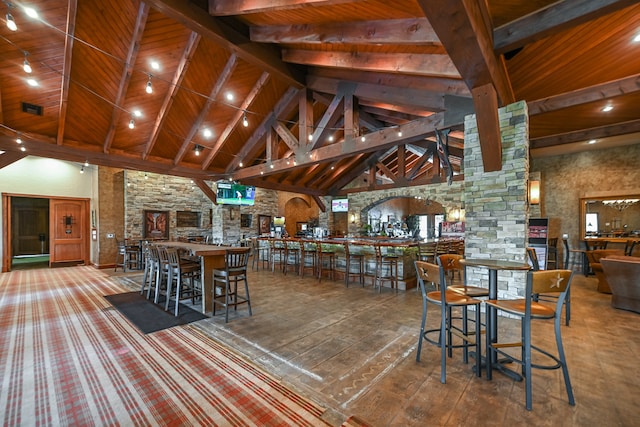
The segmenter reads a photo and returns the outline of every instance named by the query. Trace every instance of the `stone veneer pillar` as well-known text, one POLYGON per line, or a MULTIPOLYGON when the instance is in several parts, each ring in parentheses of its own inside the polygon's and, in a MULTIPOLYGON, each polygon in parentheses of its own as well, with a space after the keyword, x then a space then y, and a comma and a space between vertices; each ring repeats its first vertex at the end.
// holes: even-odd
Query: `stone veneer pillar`
MULTIPOLYGON (((465 117, 464 150, 464 171, 465 175, 464 196, 466 213, 465 232, 465 258, 483 258, 525 262, 528 233, 528 208, 529 140, 528 133, 529 125, 527 105, 522 101, 499 109, 499 117, 502 142, 502 171, 484 172, 475 114, 465 117)), ((501 297, 520 297, 524 294, 525 280, 525 272, 499 271, 498 276, 498 292, 501 297)), ((488 283, 488 274, 485 268, 469 269, 467 279, 470 284, 488 283)))

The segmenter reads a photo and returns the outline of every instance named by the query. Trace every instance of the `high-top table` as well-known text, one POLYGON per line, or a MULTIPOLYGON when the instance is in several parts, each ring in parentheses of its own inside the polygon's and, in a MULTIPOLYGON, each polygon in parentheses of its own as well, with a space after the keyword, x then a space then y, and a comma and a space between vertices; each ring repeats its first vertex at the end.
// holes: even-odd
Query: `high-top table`
MULTIPOLYGON (((530 270, 531 266, 527 263, 492 259, 465 258, 460 260, 461 264, 466 267, 476 267, 488 269, 489 275, 489 299, 493 300, 497 299, 498 283, 497 274, 499 270, 526 271, 530 270)), ((497 311, 487 306, 487 316, 491 316, 491 330, 486 332, 489 340, 493 343, 497 342, 497 311)), ((515 372, 507 369, 502 369, 502 365, 497 360, 492 363, 495 368, 516 380, 522 381, 522 377, 515 372)))
POLYGON ((212 312, 213 308, 212 294, 213 282, 213 269, 223 269, 225 266, 225 258, 226 250, 232 248, 228 246, 219 246, 195 243, 174 241, 166 241, 162 242, 157 242, 155 245, 179 248, 188 252, 193 256, 198 256, 201 261, 201 277, 203 289, 202 300, 202 313, 212 312))

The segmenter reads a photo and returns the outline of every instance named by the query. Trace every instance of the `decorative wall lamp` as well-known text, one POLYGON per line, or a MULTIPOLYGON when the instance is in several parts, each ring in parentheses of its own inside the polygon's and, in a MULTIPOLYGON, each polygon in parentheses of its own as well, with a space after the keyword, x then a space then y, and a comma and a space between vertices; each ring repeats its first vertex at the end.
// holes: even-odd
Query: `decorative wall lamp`
POLYGON ((352 225, 353 224, 355 224, 356 217, 355 213, 352 213, 350 217, 352 225))
POLYGON ((536 180, 533 180, 529 181, 529 203, 532 205, 538 205, 540 202, 540 181, 536 180))

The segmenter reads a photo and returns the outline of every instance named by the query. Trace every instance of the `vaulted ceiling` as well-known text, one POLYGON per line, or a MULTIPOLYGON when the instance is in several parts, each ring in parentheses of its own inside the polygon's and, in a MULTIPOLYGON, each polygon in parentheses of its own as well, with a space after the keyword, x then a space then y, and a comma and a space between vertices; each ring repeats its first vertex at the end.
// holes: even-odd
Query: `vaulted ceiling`
POLYGON ((0 25, 0 151, 0 168, 31 155, 189 177, 207 190, 207 181, 232 178, 243 183, 319 196, 376 187, 417 185, 443 180, 445 172, 437 158, 436 133, 446 134, 452 171, 458 175, 463 155, 463 115, 477 114, 485 171, 501 168, 496 108, 520 100, 528 102, 532 153, 551 154, 640 141, 640 5, 635 1, 591 0, 439 0, 187 0, 34 0, 4 2, 2 15, 11 14, 17 30, 0 25), (29 17, 24 7, 32 7, 39 16, 29 17), (22 70, 25 60, 32 66, 31 74, 22 70))

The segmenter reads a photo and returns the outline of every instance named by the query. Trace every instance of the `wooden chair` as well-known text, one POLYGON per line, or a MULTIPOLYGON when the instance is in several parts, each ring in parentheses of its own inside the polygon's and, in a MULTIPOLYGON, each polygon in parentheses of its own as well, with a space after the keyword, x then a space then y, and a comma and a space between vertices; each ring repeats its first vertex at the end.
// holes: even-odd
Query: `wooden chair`
POLYGON ((378 287, 379 292, 381 292, 383 287, 384 282, 389 282, 391 288, 397 291, 398 275, 398 265, 399 257, 394 253, 390 252, 387 247, 383 252, 381 245, 374 245, 375 257, 375 274, 374 287, 378 287))
POLYGON ((428 262, 435 263, 436 251, 437 242, 430 242, 422 243, 418 244, 418 260, 428 262))
POLYGON ((251 247, 238 247, 225 250, 225 265, 223 269, 213 269, 213 276, 212 300, 213 304, 213 314, 215 317, 217 305, 223 307, 225 311, 225 324, 229 319, 229 308, 233 307, 236 312, 238 305, 247 304, 250 317, 252 313, 247 276, 247 269, 251 247), (238 292, 238 282, 244 282, 244 294, 238 292))
POLYGON ((318 241, 316 245, 317 247, 317 265, 318 281, 322 280, 325 270, 328 271, 328 275, 332 280, 334 279, 335 265, 335 251, 331 249, 325 244, 323 246, 322 242, 318 241))
POLYGON ((317 274, 316 267, 317 269, 317 245, 312 242, 303 242, 302 247, 301 259, 300 264, 300 274, 303 278, 305 273, 309 268, 313 277, 317 274))
POLYGON ((172 294, 174 297, 175 305, 174 314, 177 318, 179 314, 179 302, 183 299, 190 298, 194 303, 196 298, 202 296, 202 286, 200 276, 200 267, 199 263, 182 259, 179 250, 175 248, 166 248, 166 260, 169 271, 166 293, 165 310, 168 311, 172 294))
MULTIPOLYGON (((561 311, 574 274, 569 270, 552 270, 534 271, 530 270, 527 274, 525 297, 521 299, 506 299, 490 300, 484 301, 490 309, 504 312, 521 319, 521 342, 511 343, 501 342, 499 338, 495 343, 487 336, 486 344, 487 352, 486 356, 487 378, 491 379, 493 366, 498 354, 522 366, 522 371, 526 386, 526 410, 532 410, 532 368, 547 369, 562 369, 569 402, 572 407, 575 403, 562 342, 561 329, 561 311), (553 320, 556 346, 556 355, 533 344, 531 337, 533 322, 539 320, 553 320), (538 294, 557 294, 555 305, 543 304, 535 301, 534 296, 538 294), (552 362, 544 364, 540 361, 532 362, 532 354, 534 350, 552 362), (520 347, 519 355, 507 350, 520 347)), ((491 328, 491 316, 487 314, 487 328, 491 328)))
POLYGON ((558 261, 558 250, 557 246, 558 242, 558 237, 554 238, 549 238, 547 242, 546 269, 550 270, 551 269, 555 269, 559 268, 558 261))
POLYGON ((415 261, 417 280, 422 294, 423 310, 419 339, 416 357, 416 362, 420 361, 423 340, 440 347, 441 351, 441 383, 446 383, 446 364, 447 352, 451 358, 453 348, 462 348, 464 352, 463 357, 464 362, 468 364, 469 349, 473 347, 476 360, 475 368, 477 377, 481 375, 481 364, 479 359, 481 355, 481 331, 479 319, 481 301, 471 297, 455 292, 448 288, 444 266, 422 261, 415 261), (427 313, 429 303, 438 306, 440 310, 440 326, 436 329, 426 329, 427 313), (476 316, 474 329, 470 330, 466 316, 453 316, 453 308, 460 308, 465 309, 471 306, 475 307, 476 316), (427 291, 426 287, 427 283, 434 284, 436 291, 427 291), (453 335, 460 339, 463 343, 453 343, 453 335), (437 338, 431 338, 437 333, 437 338))
POLYGON ((360 251, 354 251, 349 242, 344 243, 345 259, 345 286, 348 286, 350 277, 354 277, 358 278, 358 282, 364 287, 365 265, 364 266, 365 255, 360 251))

